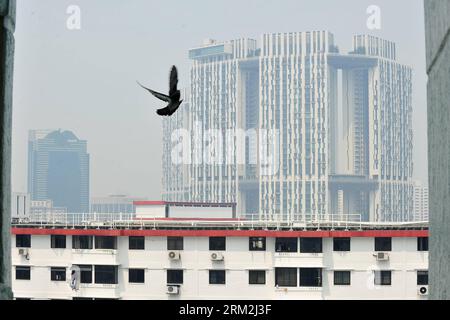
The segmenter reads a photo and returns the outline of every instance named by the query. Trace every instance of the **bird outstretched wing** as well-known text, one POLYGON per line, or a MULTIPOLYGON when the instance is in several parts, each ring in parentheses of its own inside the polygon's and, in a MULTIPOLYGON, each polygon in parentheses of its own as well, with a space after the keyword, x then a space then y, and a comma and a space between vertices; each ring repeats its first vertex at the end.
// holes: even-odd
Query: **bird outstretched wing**
POLYGON ((174 95, 177 91, 178 76, 177 72, 177 68, 174 66, 173 65, 170 73, 169 90, 169 96, 170 96, 174 95))
POLYGON ((166 95, 152 90, 143 86, 143 85, 138 82, 137 82, 140 86, 148 91, 154 96, 159 99, 163 101, 170 102, 170 97, 166 95))

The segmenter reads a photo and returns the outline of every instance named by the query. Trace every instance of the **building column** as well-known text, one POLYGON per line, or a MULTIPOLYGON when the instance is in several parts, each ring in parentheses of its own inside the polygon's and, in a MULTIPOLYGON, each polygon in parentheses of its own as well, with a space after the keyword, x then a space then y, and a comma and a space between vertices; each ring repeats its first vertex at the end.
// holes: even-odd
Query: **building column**
POLYGON ((11 282, 11 274, 10 217, 11 211, 10 207, 11 189, 11 130, 12 108, 13 65, 14 49, 15 9, 15 0, 0 0, 0 84, 0 172, 1 179, 0 192, 0 300, 7 299, 12 299, 11 282))
POLYGON ((430 299, 450 299, 450 211, 450 172, 449 168, 450 158, 450 62, 450 1, 446 0, 424 0, 425 10, 426 47, 428 82, 428 161, 429 183, 430 248, 429 255, 430 289, 430 299))

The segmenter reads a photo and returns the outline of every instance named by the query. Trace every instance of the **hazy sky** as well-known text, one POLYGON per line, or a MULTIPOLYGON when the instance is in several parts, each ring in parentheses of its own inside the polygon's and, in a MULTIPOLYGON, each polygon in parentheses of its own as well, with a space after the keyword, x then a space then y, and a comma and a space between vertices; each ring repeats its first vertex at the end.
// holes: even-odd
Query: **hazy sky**
POLYGON ((352 35, 366 33, 397 42, 398 61, 414 67, 413 108, 415 177, 425 182, 427 178, 425 41, 422 0, 307 0, 192 0, 186 1, 112 0, 17 0, 16 49, 14 87, 12 186, 14 191, 27 191, 27 146, 28 130, 53 128, 73 131, 79 138, 87 140, 91 161, 91 195, 126 194, 160 200, 161 185, 162 123, 154 110, 162 104, 137 86, 135 81, 139 80, 155 90, 167 91, 169 67, 173 64, 178 65, 181 87, 187 87, 190 62, 187 57, 187 49, 201 45, 204 38, 212 38, 221 41, 243 37, 259 39, 262 33, 319 30, 330 30, 335 36, 335 41, 343 53, 351 49, 352 35), (369 5, 378 5, 381 9, 381 30, 369 30, 365 24, 368 17, 366 10, 369 5), (70 30, 65 26, 69 15, 65 12, 71 4, 81 8, 81 30, 70 30))

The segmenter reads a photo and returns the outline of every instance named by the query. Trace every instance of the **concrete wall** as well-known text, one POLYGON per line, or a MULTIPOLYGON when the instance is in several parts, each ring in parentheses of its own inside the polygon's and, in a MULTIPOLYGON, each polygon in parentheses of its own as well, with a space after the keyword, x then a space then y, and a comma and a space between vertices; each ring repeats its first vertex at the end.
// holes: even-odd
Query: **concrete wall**
POLYGON ((0 0, 0 180, 0 280, 0 300, 12 298, 10 268, 10 207, 11 187, 10 183, 11 153, 11 131, 12 109, 12 98, 14 43, 14 39, 13 35, 15 23, 15 0, 0 0))
POLYGON ((427 50, 428 94, 428 117, 429 205, 430 227, 430 299, 450 299, 450 175, 450 57, 450 0, 424 0, 425 10, 426 40, 427 50))

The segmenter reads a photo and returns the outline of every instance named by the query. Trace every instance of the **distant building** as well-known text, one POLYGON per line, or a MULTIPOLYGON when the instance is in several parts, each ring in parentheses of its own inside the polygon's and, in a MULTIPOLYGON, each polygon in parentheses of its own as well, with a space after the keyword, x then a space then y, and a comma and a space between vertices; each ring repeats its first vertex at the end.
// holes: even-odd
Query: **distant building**
MULTIPOLYGON (((174 115, 170 117, 165 117, 162 119, 163 129, 163 138, 162 181, 162 199, 169 201, 177 201, 181 202, 189 200, 191 187, 189 182, 192 170, 190 164, 182 162, 182 155, 176 153, 176 145, 181 142, 174 134, 181 129, 187 130, 190 126, 190 112, 189 91, 185 89, 182 92, 183 103, 174 115)), ((187 135, 186 139, 191 139, 190 132, 186 131, 187 135)))
POLYGON ((70 212, 89 212, 89 155, 87 152, 87 144, 85 140, 80 140, 70 131, 63 131, 33 130, 29 132, 28 155, 28 190, 31 195, 31 199, 36 201, 51 200, 55 207, 65 207, 70 212))
POLYGON ((53 202, 52 200, 33 200, 35 201, 31 201, 30 213, 33 215, 40 214, 48 214, 67 213, 67 210, 68 211, 66 207, 54 207, 53 202))
POLYGON ((96 213, 135 213, 135 207, 133 203, 134 201, 145 200, 144 198, 137 198, 129 197, 125 195, 111 195, 107 197, 93 197, 91 200, 91 211, 89 212, 96 213))
POLYGON ((134 204, 136 207, 136 218, 154 218, 185 219, 189 218, 202 219, 212 218, 215 219, 233 219, 237 218, 236 213, 236 203, 201 203, 183 202, 149 201, 145 200, 143 201, 135 201, 134 204))
POLYGON ((414 220, 417 221, 428 221, 429 217, 429 208, 428 199, 429 195, 428 192, 428 188, 427 186, 423 186, 420 182, 416 182, 414 186, 414 220))
POLYGON ((11 199, 11 217, 14 218, 26 217, 29 216, 30 212, 31 201, 30 200, 30 194, 26 193, 13 192, 11 199))

